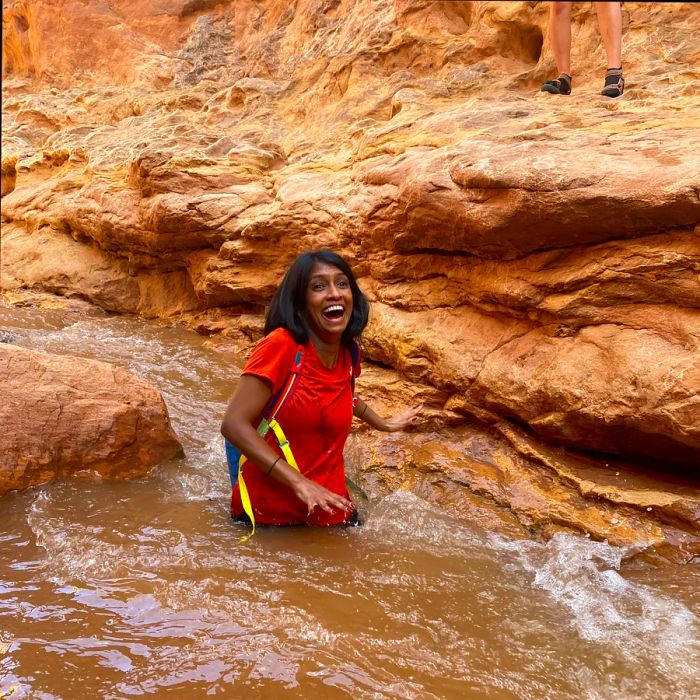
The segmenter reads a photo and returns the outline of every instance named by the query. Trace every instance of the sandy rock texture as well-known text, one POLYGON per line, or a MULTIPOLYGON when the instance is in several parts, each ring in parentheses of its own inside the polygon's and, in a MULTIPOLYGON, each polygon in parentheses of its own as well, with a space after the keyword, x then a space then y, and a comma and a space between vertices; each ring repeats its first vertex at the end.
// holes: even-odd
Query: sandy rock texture
POLYGON ((0 342, 0 380, 3 400, 0 409, 0 495, 64 477, 97 475, 104 478, 142 477, 154 466, 176 455, 182 448, 170 425, 166 406, 158 391, 124 370, 105 363, 76 357, 51 355, 0 342))
POLYGON ((8 290, 30 288, 88 299, 106 309, 177 320, 243 348, 255 337, 249 320, 262 312, 286 265, 300 251, 327 245, 352 261, 375 308, 364 342, 367 357, 396 371, 415 395, 432 392, 430 429, 454 431, 476 420, 511 443, 516 429, 542 447, 584 452, 603 465, 613 458, 697 479, 700 449, 700 14, 691 3, 625 3, 623 9, 625 95, 616 101, 599 95, 606 62, 591 4, 573 4, 574 93, 568 98, 538 92, 539 84, 556 73, 547 29, 547 3, 342 0, 257 1, 173 0, 122 2, 3 0, 2 286, 8 290))

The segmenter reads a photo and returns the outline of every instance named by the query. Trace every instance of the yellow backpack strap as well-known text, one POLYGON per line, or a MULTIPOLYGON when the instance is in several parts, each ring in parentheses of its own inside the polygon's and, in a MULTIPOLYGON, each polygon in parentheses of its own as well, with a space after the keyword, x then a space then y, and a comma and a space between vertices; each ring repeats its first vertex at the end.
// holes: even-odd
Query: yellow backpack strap
POLYGON ((290 447, 289 443, 279 423, 273 418, 269 423, 269 427, 273 430, 278 444, 282 451, 285 458, 289 465, 299 472, 300 471, 290 447))
MULTIPOLYGON (((288 464, 298 471, 300 471, 290 447, 289 443, 280 424, 273 418, 269 422, 263 419, 258 429, 259 434, 264 437, 271 428, 278 444, 283 453, 284 457, 288 464)), ((251 531, 238 541, 244 542, 251 538, 255 533, 255 518, 249 494, 243 476, 243 466, 247 459, 242 453, 239 461, 238 480, 239 490, 242 506, 251 523, 252 527, 251 531)))
MULTIPOLYGON (((244 542, 251 538, 255 533, 255 519, 251 501, 248 490, 243 477, 243 464, 247 461, 247 457, 241 453, 238 465, 238 479, 237 479, 242 506, 245 513, 248 517, 252 526, 252 531, 238 541, 244 542)), ((268 421, 264 417, 258 426, 257 433, 264 439, 270 428, 268 421)))
POLYGON ((253 512, 252 505, 246 484, 243 477, 243 465, 247 459, 242 453, 239 460, 238 475, 238 480, 239 492, 243 509, 250 520, 252 525, 252 530, 238 541, 244 542, 251 538, 255 533, 255 518, 253 512))

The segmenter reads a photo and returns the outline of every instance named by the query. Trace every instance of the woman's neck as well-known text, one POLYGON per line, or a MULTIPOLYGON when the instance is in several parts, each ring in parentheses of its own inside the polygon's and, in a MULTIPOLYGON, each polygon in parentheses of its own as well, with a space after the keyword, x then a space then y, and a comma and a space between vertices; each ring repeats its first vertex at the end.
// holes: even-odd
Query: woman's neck
POLYGON ((324 365, 329 368, 334 367, 337 362, 341 342, 340 337, 334 338, 323 338, 312 331, 309 331, 309 336, 319 358, 324 365))

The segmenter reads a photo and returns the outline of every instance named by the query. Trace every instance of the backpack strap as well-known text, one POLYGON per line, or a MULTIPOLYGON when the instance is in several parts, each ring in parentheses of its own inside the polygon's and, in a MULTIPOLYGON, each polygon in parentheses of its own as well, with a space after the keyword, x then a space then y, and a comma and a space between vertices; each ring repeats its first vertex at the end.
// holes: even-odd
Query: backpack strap
MULTIPOLYGON (((277 442, 284 455, 286 461, 294 468, 299 471, 285 434, 276 419, 277 415, 287 403, 293 394, 300 378, 304 357, 304 350, 302 346, 297 346, 294 361, 284 384, 271 398, 266 407, 257 430, 263 439, 272 428, 277 442)), ((243 466, 248 457, 241 453, 238 464, 238 481, 241 504, 252 525, 251 531, 239 541, 245 542, 255 534, 255 519, 249 493, 243 477, 243 466)))
POLYGON ((351 367, 350 371, 351 379, 351 390, 353 407, 357 405, 358 400, 355 394, 355 381, 357 368, 359 368, 361 355, 361 347, 357 341, 353 340, 349 349, 350 351, 351 367))
POLYGON ((294 361, 284 385, 281 388, 269 401, 263 414, 268 421, 274 419, 291 397, 296 389, 297 382, 301 374, 304 358, 304 347, 299 345, 296 350, 294 361))

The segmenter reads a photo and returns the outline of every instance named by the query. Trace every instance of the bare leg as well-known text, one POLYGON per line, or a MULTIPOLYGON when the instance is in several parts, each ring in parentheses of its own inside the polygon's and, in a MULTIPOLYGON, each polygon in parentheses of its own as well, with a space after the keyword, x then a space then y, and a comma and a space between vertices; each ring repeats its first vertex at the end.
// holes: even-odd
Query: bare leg
POLYGON ((607 68, 621 68, 621 48, 622 26, 621 2, 593 2, 596 10, 601 35, 607 56, 607 68))
MULTIPOLYGON (((570 60, 571 42, 571 10, 572 2, 561 2, 557 1, 550 4, 550 10, 549 25, 552 48, 559 73, 565 73, 571 76, 571 64, 570 60)), ((608 3, 595 3, 599 5, 608 3)), ((620 3, 611 3, 618 5, 620 3)))

